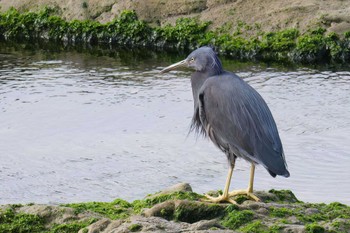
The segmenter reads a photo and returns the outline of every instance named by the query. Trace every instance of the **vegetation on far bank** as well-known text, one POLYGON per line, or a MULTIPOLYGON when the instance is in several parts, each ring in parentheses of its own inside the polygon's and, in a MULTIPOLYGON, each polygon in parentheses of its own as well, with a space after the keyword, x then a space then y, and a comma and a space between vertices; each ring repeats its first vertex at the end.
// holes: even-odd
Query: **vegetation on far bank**
POLYGON ((320 204, 304 203, 298 200, 290 190, 271 190, 267 192, 259 192, 259 196, 263 199, 263 203, 247 202, 245 198, 240 197, 236 200, 242 203, 237 205, 229 204, 210 204, 203 201, 203 196, 192 192, 179 191, 171 193, 151 196, 142 200, 136 200, 130 203, 121 199, 117 199, 111 202, 95 202, 66 204, 56 208, 62 208, 55 212, 46 207, 44 213, 34 214, 26 212, 22 209, 35 204, 25 205, 9 205, 0 207, 0 232, 23 232, 39 233, 48 232, 53 233, 66 232, 89 232, 88 226, 95 223, 103 218, 127 223, 128 232, 140 231, 143 227, 141 223, 132 223, 129 218, 135 215, 153 216, 177 222, 194 223, 203 220, 211 220, 215 219, 216 223, 209 229, 229 229, 239 232, 274 233, 288 231, 293 228, 302 227, 303 232, 330 232, 334 233, 350 231, 350 207, 340 203, 320 204), (68 207, 74 215, 66 217, 66 221, 60 224, 52 223, 54 216, 61 219, 68 207), (85 213, 85 217, 80 219, 76 217, 85 213))
POLYGON ((216 48, 218 52, 232 57, 236 59, 245 60, 276 61, 306 63, 331 62, 344 63, 350 61, 350 31, 341 36, 334 33, 326 34, 326 30, 322 28, 316 28, 303 34, 293 28, 275 32, 264 32, 260 31, 255 35, 247 37, 244 32, 254 29, 259 28, 258 24, 252 26, 241 22, 233 30, 225 25, 214 31, 207 29, 211 22, 201 22, 194 18, 179 18, 174 26, 168 25, 161 27, 154 27, 138 19, 134 11, 125 11, 117 18, 111 22, 104 24, 93 21, 66 21, 56 15, 53 9, 45 8, 39 12, 32 12, 20 13, 16 10, 12 9, 0 15, 0 40, 14 40, 22 42, 31 42, 37 40, 45 40, 76 45, 87 44, 91 45, 104 44, 125 47, 136 48, 134 47, 186 50, 205 45, 210 45, 216 48))

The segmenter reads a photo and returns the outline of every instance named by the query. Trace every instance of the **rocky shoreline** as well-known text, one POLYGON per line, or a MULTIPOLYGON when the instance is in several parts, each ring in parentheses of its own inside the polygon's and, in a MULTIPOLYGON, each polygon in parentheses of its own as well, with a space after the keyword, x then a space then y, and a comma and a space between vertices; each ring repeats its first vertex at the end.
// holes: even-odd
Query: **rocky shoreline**
POLYGON ((336 233, 350 232, 350 207, 337 202, 328 204, 304 203, 298 200, 291 191, 281 190, 259 191, 255 193, 261 198, 262 202, 247 201, 243 195, 235 200, 240 204, 235 205, 226 203, 220 204, 214 204, 206 202, 204 196, 194 193, 189 184, 181 183, 149 196, 141 200, 136 200, 130 203, 124 200, 117 199, 112 202, 96 202, 65 204, 58 206, 37 204, 19 205, 0 205, 0 232, 56 232, 77 232, 82 233, 105 232, 213 232, 255 232, 259 233, 274 232, 332 232, 336 233))
POLYGON ((248 1, 228 0, 147 0, 140 1, 126 0, 83 0, 79 1, 63 0, 14 0, 10 1, 0 1, 0 12, 5 12, 13 7, 21 12, 34 11, 38 11, 45 7, 54 8, 60 17, 67 21, 76 20, 91 20, 102 23, 107 23, 112 21, 121 14, 124 10, 134 10, 141 20, 154 25, 163 26, 169 23, 174 24, 177 19, 185 17, 196 18, 203 22, 208 21, 212 22, 211 29, 219 28, 224 25, 229 30, 234 31, 236 27, 240 24, 245 26, 245 31, 249 31, 248 34, 254 34, 258 31, 271 32, 287 29, 294 28, 303 33, 308 30, 316 28, 320 26, 324 28, 329 32, 333 32, 340 34, 350 30, 350 17, 348 3, 344 1, 325 0, 321 1, 315 0, 289 0, 288 2, 276 0, 252 0, 248 1))
POLYGON ((214 29, 210 27, 213 22, 207 21, 201 21, 196 18, 181 17, 177 19, 174 25, 167 24, 162 26, 155 26, 140 19, 135 11, 128 10, 124 11, 112 21, 104 24, 92 20, 84 21, 74 20, 68 21, 60 17, 56 9, 50 8, 44 8, 36 12, 21 12, 12 8, 0 15, 0 40, 22 43, 39 44, 45 42, 53 42, 60 46, 104 46, 110 48, 140 48, 179 51, 187 51, 206 45, 214 47, 217 52, 235 59, 254 61, 300 63, 309 64, 320 63, 347 64, 350 60, 350 30, 340 34, 327 31, 327 28, 318 26, 304 32, 296 28, 289 28, 273 31, 254 30, 260 27, 239 22, 234 28, 223 25, 214 29))

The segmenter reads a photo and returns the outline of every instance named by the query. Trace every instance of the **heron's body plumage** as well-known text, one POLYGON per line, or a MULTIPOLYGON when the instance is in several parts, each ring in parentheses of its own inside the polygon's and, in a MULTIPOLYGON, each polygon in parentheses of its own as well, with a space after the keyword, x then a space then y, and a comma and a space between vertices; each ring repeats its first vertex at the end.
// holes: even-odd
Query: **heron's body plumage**
POLYGON ((199 70, 193 74, 191 79, 194 97, 195 111, 192 121, 193 128, 209 137, 217 147, 219 147, 227 156, 230 161, 239 157, 251 162, 263 165, 269 172, 273 176, 280 175, 288 177, 289 173, 286 166, 283 150, 276 124, 270 111, 266 103, 257 91, 239 77, 233 73, 224 71, 218 75, 207 77, 198 74, 199 70), (202 85, 194 85, 194 83, 202 83, 202 85), (200 78, 202 78, 201 82, 196 81, 200 78))

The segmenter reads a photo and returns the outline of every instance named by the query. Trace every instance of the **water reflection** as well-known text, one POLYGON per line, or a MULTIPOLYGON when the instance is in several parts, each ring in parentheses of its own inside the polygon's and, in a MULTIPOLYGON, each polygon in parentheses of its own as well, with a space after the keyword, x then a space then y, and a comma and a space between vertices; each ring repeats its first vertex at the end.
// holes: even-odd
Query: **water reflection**
MULTIPOLYGON (((96 200, 108 201, 118 197, 132 200, 179 182, 189 182, 196 192, 202 193, 210 190, 223 188, 227 166, 225 156, 206 140, 192 135, 186 137, 193 109, 188 70, 173 72, 165 76, 158 73, 161 67, 183 58, 150 51, 141 53, 116 51, 106 56, 102 53, 86 53, 68 50, 53 52, 24 50, 20 48, 7 47, 0 44, 0 187, 0 203, 25 203, 29 202, 54 203, 96 200)), ((257 168, 256 188, 266 190, 272 188, 293 190, 299 198, 305 201, 320 202, 338 201, 350 204, 349 197, 350 189, 348 168, 350 164, 350 146, 348 142, 350 134, 350 97, 349 92, 350 72, 346 70, 339 71, 321 70, 306 68, 279 68, 256 64, 243 65, 224 59, 225 68, 236 72, 258 90, 269 104, 279 128, 291 174, 291 178, 271 178, 263 168, 257 168)), ((233 178, 233 188, 243 188, 247 185, 249 165, 240 160, 233 178)))

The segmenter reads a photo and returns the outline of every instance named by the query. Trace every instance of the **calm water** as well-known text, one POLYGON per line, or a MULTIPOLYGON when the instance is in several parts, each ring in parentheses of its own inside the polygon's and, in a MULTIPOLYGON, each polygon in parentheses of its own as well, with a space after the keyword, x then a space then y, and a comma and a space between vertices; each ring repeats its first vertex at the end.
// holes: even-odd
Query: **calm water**
MULTIPOLYGON (((41 50, 34 52, 10 48, 1 43, 0 55, 0 203, 58 203, 92 201, 110 201, 119 197, 131 201, 180 182, 189 182, 197 193, 223 188, 228 167, 225 156, 206 139, 187 136, 193 109, 189 77, 190 71, 179 71, 164 75, 158 73, 161 68, 184 57, 182 55, 175 58, 151 52, 137 53, 116 51, 110 56, 99 56, 88 53, 72 52, 54 53, 41 50)), ((321 71, 307 68, 287 69, 274 68, 258 65, 241 66, 230 60, 224 60, 224 68, 234 71, 259 91, 268 103, 278 125, 291 175, 288 179, 280 177, 274 179, 261 167, 257 167, 255 188, 259 190, 278 189, 291 189, 302 201, 319 202, 339 201, 350 205, 350 71, 321 71)), ((233 178, 232 188, 245 188, 248 182, 249 164, 239 159, 233 178)))

